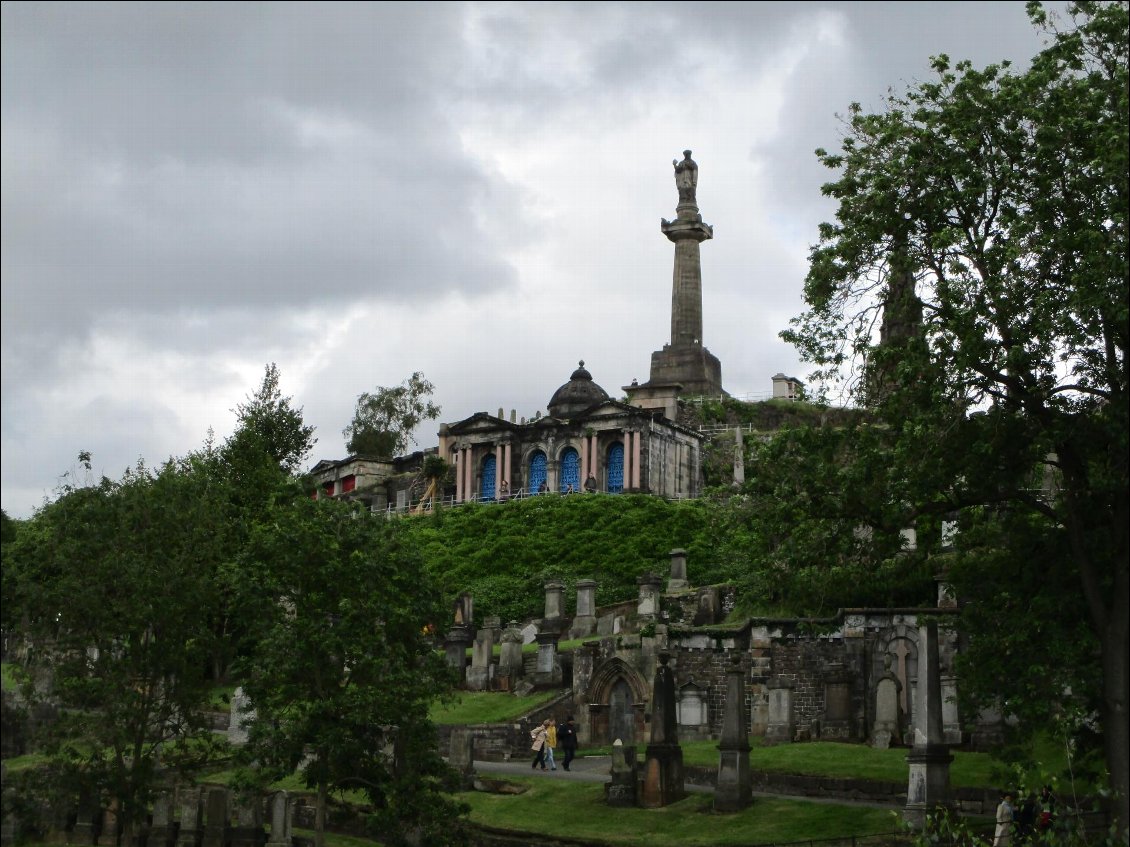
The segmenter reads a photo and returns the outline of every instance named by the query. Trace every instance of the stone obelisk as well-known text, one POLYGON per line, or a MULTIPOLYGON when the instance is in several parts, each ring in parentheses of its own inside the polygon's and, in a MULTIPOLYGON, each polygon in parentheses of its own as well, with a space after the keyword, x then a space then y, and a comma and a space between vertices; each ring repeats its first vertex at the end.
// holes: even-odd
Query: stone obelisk
POLYGON ((680 384, 684 396, 722 394, 721 362, 703 346, 702 280, 700 243, 713 237, 713 228, 702 221, 696 198, 698 166, 691 157, 691 150, 685 150, 683 160, 673 160, 679 199, 674 220, 661 219, 661 231, 675 246, 672 291, 671 342, 652 354, 649 385, 680 384))

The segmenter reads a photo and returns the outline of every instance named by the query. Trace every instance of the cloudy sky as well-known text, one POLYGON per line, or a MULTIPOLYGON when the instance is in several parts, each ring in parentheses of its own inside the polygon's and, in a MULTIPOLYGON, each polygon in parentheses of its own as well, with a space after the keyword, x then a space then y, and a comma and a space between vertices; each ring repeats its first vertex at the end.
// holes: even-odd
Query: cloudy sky
MULTIPOLYGON (((812 150, 839 144, 841 115, 853 100, 877 110, 887 89, 930 78, 928 57, 941 52, 983 64, 1009 58, 1022 66, 1043 44, 1018 2, 903 3, 483 4, 79 4, 4 2, 2 20, 2 506, 11 516, 26 517, 50 495, 81 449, 92 452, 95 472, 116 476, 142 456, 152 463, 199 448, 211 427, 220 440, 233 429, 232 408, 259 385, 266 362, 278 363, 283 387, 318 430, 313 460, 345 456, 342 432, 360 392, 399 383, 417 369, 433 382, 446 422, 501 407, 532 417, 581 359, 609 393, 648 374, 650 353, 668 342, 672 247, 658 228, 678 202, 670 162, 690 147, 700 167, 698 202, 716 237, 703 245, 704 342, 722 361, 724 386, 735 395, 764 395, 775 372, 805 377, 797 355, 776 336, 799 310, 808 249, 834 208, 819 192, 827 178, 812 150)), ((434 423, 417 433, 421 446, 435 445, 434 423)))

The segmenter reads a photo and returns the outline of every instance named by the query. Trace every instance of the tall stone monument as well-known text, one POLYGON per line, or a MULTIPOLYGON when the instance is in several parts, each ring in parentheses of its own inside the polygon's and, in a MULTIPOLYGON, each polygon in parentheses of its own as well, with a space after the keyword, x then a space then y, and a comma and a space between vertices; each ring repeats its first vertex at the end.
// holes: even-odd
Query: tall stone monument
POLYGON ((749 756, 750 750, 745 700, 744 673, 740 664, 740 657, 733 656, 727 674, 727 690, 722 731, 719 743, 719 765, 714 802, 715 812, 736 812, 748 806, 752 799, 752 781, 749 756))
POLYGON ((683 758, 677 735, 675 682, 672 669, 668 665, 670 654, 662 651, 659 655, 659 663, 654 676, 650 733, 650 742, 647 746, 640 805, 646 808, 656 808, 668 805, 685 797, 683 758))
POLYGON ((907 804, 904 811, 904 821, 920 829, 925 825, 927 814, 940 807, 950 806, 951 801, 949 775, 949 767, 954 758, 944 740, 942 716, 942 702, 937 621, 929 621, 919 626, 918 683, 916 687, 917 704, 912 751, 907 755, 908 771, 907 804))
POLYGON ((671 342, 652 354, 650 377, 647 387, 679 385, 683 395, 717 395, 722 393, 721 362, 703 346, 702 283, 700 243, 713 237, 713 227, 703 222, 697 203, 698 166, 691 157, 691 150, 685 150, 683 160, 673 160, 675 180, 679 198, 674 221, 661 220, 661 231, 675 246, 672 292, 671 342))

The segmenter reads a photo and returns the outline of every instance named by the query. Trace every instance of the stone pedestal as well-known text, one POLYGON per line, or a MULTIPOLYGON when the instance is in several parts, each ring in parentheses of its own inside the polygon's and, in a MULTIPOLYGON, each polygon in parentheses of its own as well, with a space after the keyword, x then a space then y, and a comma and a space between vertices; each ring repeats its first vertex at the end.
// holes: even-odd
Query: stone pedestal
POLYGON ((494 642, 492 629, 484 628, 477 633, 472 652, 472 665, 467 671, 466 685, 469 690, 478 691, 489 690, 490 684, 494 642))
POLYGON ((544 630, 539 632, 536 638, 538 644, 536 684, 557 686, 561 684, 562 678, 560 665, 557 660, 557 644, 559 640, 559 633, 551 630, 544 630))
POLYGON ((460 685, 466 678, 467 663, 466 652, 472 643, 472 632, 469 626, 463 625, 455 625, 446 635, 444 645, 446 662, 457 674, 460 685))
POLYGON ((735 656, 727 673, 727 689, 722 732, 719 744, 719 766, 714 801, 714 810, 721 812, 736 812, 748 806, 752 800, 752 782, 749 757, 748 725, 745 704, 745 675, 740 665, 740 658, 735 656))
POLYGON ((229 797, 227 789, 221 788, 212 788, 207 791, 205 824, 201 847, 226 847, 229 839, 229 797))
POLYGON ((474 768, 474 743, 475 737, 472 730, 460 727, 452 731, 450 742, 449 759, 449 765, 459 774, 462 790, 469 790, 473 787, 476 774, 474 768))
POLYGON ((660 588, 663 582, 656 574, 648 573, 637 579, 639 593, 637 607, 637 614, 641 619, 650 620, 656 620, 661 610, 660 588))
POLYGON ((637 804, 639 789, 639 783, 636 762, 636 749, 633 745, 625 747, 622 741, 618 739, 613 743, 612 754, 611 781, 605 784, 605 799, 608 806, 631 807, 637 804))
MULTIPOLYGON (((514 680, 524 674, 524 662, 522 652, 523 638, 522 633, 516 621, 511 621, 502 635, 498 676, 514 680)), ((509 688, 513 688, 512 681, 509 688)))
POLYGON ((552 626, 552 621, 560 621, 562 614, 562 599, 564 586, 561 582, 555 581, 545 582, 544 589, 545 593, 544 616, 548 626, 552 626))
POLYGON ((279 791, 270 798, 270 815, 271 829, 267 844, 271 847, 291 847, 292 839, 292 823, 289 792, 279 791))
POLYGON ((684 590, 688 588, 687 573, 687 555, 685 549, 672 549, 670 553, 670 573, 667 585, 667 592, 670 593, 684 590))

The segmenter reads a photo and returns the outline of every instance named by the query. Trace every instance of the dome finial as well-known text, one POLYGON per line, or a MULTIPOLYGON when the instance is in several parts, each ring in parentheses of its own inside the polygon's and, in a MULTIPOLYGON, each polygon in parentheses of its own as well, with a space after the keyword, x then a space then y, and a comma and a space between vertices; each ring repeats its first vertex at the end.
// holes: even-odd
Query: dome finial
POLYGON ((584 366, 584 360, 582 359, 580 360, 579 361, 579 367, 583 368, 584 366))

